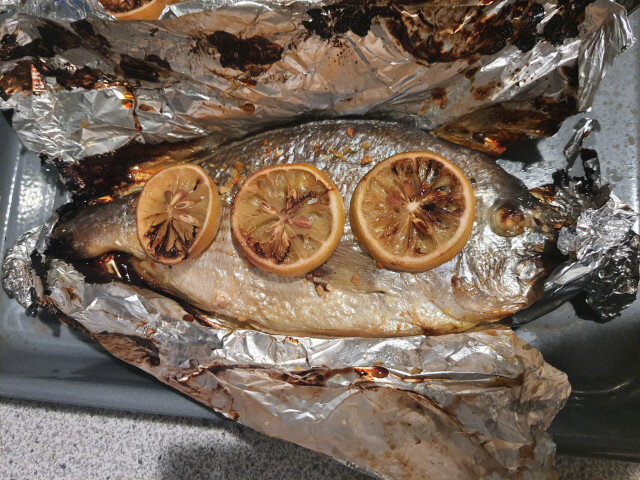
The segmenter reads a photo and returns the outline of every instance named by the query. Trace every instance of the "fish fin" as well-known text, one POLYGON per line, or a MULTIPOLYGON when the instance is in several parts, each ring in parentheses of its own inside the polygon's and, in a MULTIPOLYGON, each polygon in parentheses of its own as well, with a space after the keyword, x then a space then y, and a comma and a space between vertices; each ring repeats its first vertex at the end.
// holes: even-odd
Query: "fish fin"
POLYGON ((389 290, 385 285, 387 278, 395 273, 375 266, 373 258, 368 255, 340 244, 329 259, 317 269, 307 274, 307 279, 313 282, 317 288, 328 291, 334 289, 364 294, 377 293, 385 293, 389 290))

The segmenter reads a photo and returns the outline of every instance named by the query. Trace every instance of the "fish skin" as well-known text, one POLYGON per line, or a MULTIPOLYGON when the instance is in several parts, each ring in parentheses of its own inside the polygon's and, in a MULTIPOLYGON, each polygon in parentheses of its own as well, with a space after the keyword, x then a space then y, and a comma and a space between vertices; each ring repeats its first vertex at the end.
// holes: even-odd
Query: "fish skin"
POLYGON ((351 196, 360 178, 379 161, 401 151, 430 150, 444 156, 461 168, 473 185, 476 202, 476 218, 469 242, 455 258, 431 271, 418 274, 398 272, 376 267, 354 238, 348 220, 338 249, 324 265, 308 277, 284 277, 262 271, 250 265, 232 240, 229 224, 230 200, 243 181, 221 196, 223 207, 221 227, 214 242, 200 256, 170 267, 154 263, 147 258, 137 240, 135 225, 135 209, 138 193, 133 193, 108 203, 81 208, 59 221, 52 238, 65 245, 63 256, 68 259, 87 259, 112 251, 125 252, 141 277, 155 288, 172 294, 231 326, 249 327, 272 333, 300 335, 357 336, 400 336, 420 334, 441 334, 466 330, 478 324, 496 321, 527 306, 541 296, 541 283, 551 267, 545 252, 556 241, 550 211, 526 190, 523 185, 482 154, 437 138, 422 131, 388 122, 344 120, 311 123, 264 133, 219 149, 209 158, 198 162, 224 189, 237 176, 247 175, 264 166, 287 162, 308 162, 323 170, 336 184, 348 209, 351 196), (496 234, 490 222, 498 207, 504 204, 524 212, 525 230, 520 235, 509 237, 496 234), (360 165, 364 156, 373 158, 373 163, 360 165), (360 279, 359 286, 349 280, 355 275, 360 279), (237 171, 237 161, 243 164, 242 172, 237 171), (327 284, 330 291, 319 293, 327 284))

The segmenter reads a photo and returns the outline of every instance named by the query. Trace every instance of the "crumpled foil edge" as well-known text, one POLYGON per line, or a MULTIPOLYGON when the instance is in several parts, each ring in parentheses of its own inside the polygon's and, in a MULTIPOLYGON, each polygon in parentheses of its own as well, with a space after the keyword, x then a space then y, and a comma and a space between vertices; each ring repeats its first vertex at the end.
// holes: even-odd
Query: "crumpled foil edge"
MULTIPOLYGON (((436 133, 452 141, 495 155, 515 139, 551 135, 566 116, 588 107, 602 76, 615 56, 634 41, 624 8, 609 0, 596 0, 587 7, 578 37, 567 39, 560 45, 538 39, 534 47, 525 52, 510 43, 495 54, 426 63, 401 47, 382 21, 370 27, 368 34, 362 37, 350 31, 326 41, 303 26, 309 7, 330 5, 330 0, 285 3, 193 0, 168 7, 173 16, 160 29, 150 22, 115 22, 90 16, 80 35, 66 25, 69 41, 52 56, 10 58, 0 66, 12 94, 0 102, 2 109, 15 109, 14 126, 24 145, 63 166, 88 157, 107 154, 135 141, 146 144, 181 141, 211 135, 220 143, 284 123, 311 116, 365 116, 400 121, 424 129, 438 128, 436 133), (281 58, 252 72, 250 67, 230 67, 211 43, 212 31, 242 38, 263 36, 282 48, 281 58), (31 62, 32 94, 23 95, 26 73, 18 68, 18 62, 31 62), (507 124, 499 123, 500 115, 492 115, 494 130, 483 117, 472 117, 478 112, 495 111, 509 117, 507 124), (74 74, 80 70, 82 79, 78 87, 74 74), (104 37, 111 43, 105 54, 104 37), (579 81, 573 85, 575 70, 579 81)), ((21 12, 53 19, 77 19, 86 16, 87 2, 79 2, 73 17, 73 2, 27 1, 0 22, 0 34, 11 36, 19 26, 18 43, 38 42, 41 17, 18 16, 21 12)), ((509 9, 511 0, 500 0, 487 7, 486 15, 509 9)), ((547 1, 539 30, 558 10, 557 5, 547 1)), ((407 19, 416 17, 408 8, 400 11, 407 19)))
POLYGON ((557 247, 563 254, 568 255, 569 259, 554 269, 545 281, 545 295, 541 300, 511 316, 512 326, 520 326, 550 312, 579 294, 585 293, 587 302, 603 322, 616 317, 635 300, 638 288, 638 253, 639 249, 638 236, 634 230, 639 217, 637 213, 611 193, 609 200, 602 207, 587 209, 579 216, 575 227, 563 227, 558 235, 557 247))
POLYGON ((63 260, 51 259, 44 278, 37 276, 31 258, 43 250, 43 228, 30 231, 8 252, 3 271, 3 286, 27 307, 32 300, 61 314, 65 322, 80 328, 115 356, 138 367, 166 383, 228 417, 268 435, 290 441, 326 454, 380 478, 475 478, 479 477, 536 479, 553 478, 553 442, 544 431, 566 401, 571 390, 565 374, 545 363, 540 353, 515 336, 511 330, 502 328, 433 337, 422 336, 384 339, 366 338, 314 338, 273 335, 251 330, 230 330, 217 326, 215 317, 207 317, 205 325, 174 301, 152 291, 122 283, 92 284, 63 260), (40 277, 48 294, 25 281, 40 277))

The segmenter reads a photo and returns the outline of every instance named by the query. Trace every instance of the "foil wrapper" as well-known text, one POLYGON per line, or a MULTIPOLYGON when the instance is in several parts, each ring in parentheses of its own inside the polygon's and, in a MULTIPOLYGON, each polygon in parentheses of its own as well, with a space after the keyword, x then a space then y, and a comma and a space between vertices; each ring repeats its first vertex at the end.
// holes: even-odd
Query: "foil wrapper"
POLYGON ((8 11, 14 11, 18 8, 20 4, 20 0, 0 0, 0 13, 2 13, 8 11))
POLYGON ((2 275, 2 285, 26 310, 29 315, 33 314, 37 309, 38 298, 44 294, 41 280, 35 273, 31 266, 30 257, 33 252, 43 249, 47 233, 49 233, 51 227, 55 224, 56 218, 54 217, 45 225, 33 228, 21 236, 13 247, 7 251, 3 262, 2 275))
POLYGON ((549 298, 561 298, 574 292, 578 298, 573 300, 577 312, 584 313, 583 303, 596 320, 607 321, 619 316, 621 311, 632 303, 636 297, 640 275, 638 263, 639 239, 636 229, 639 215, 612 194, 610 185, 601 186, 599 157, 594 149, 583 147, 590 134, 599 130, 598 122, 588 117, 579 122, 572 137, 563 150, 568 163, 565 172, 570 172, 581 166, 578 177, 566 175, 564 183, 556 193, 556 203, 563 202, 565 211, 570 211, 577 219, 577 225, 561 229, 557 243, 558 250, 571 258, 555 270, 546 282, 545 289, 549 298), (582 159, 580 165, 575 163, 578 158, 582 159))
POLYGON ((81 18, 94 10, 89 3, 31 0, 0 21, 0 108, 14 110, 13 125, 25 146, 64 167, 102 155, 110 155, 125 144, 185 141, 210 134, 213 143, 222 143, 279 124, 308 117, 363 116, 399 120, 435 132, 446 139, 492 153, 500 153, 510 141, 553 134, 563 118, 589 106, 596 88, 614 56, 634 40, 623 7, 609 0, 554 2, 445 2, 369 3, 359 6, 320 1, 294 2, 193 0, 168 7, 164 20, 156 22, 120 22, 91 17, 72 23, 58 19, 81 18))
POLYGON ((7 11, 14 15, 21 14, 70 22, 86 18, 90 16, 107 20, 116 20, 113 16, 106 12, 99 0, 57 0, 53 1, 47 0, 0 0, 0 12, 7 11))
MULTIPOLYGON (((121 283, 93 284, 66 262, 52 258, 37 267, 45 288, 33 297, 18 296, 25 307, 33 300, 62 314, 64 321, 82 329, 113 355, 140 368, 169 385, 225 415, 266 434, 304 445, 384 479, 433 478, 461 479, 478 478, 540 479, 553 478, 553 443, 544 432, 571 392, 566 375, 544 362, 540 353, 504 328, 433 337, 421 336, 385 339, 349 338, 303 338, 221 328, 214 317, 194 317, 173 300, 148 290, 121 283)), ((25 286, 27 278, 38 277, 34 270, 39 242, 49 227, 27 233, 8 253, 3 280, 5 289, 25 286)))
POLYGON ((610 199, 601 209, 585 211, 579 218, 575 228, 565 228, 561 230, 557 244, 560 251, 571 256, 572 260, 559 268, 548 279, 545 286, 546 291, 558 292, 568 285, 582 285, 581 292, 587 305, 594 311, 600 320, 610 320, 620 315, 620 312, 635 300, 640 276, 638 262, 639 239, 634 228, 639 216, 613 194, 610 199))
POLYGON ((619 316, 621 311, 630 305, 636 298, 640 276, 638 264, 639 239, 634 227, 638 220, 638 214, 612 194, 606 204, 599 208, 588 208, 579 216, 575 227, 563 227, 558 235, 557 248, 570 258, 554 270, 545 282, 545 296, 530 307, 512 315, 512 326, 516 327, 538 318, 577 296, 581 297, 598 320, 607 321, 619 316))
POLYGON ((637 233, 638 214, 612 194, 610 185, 601 185, 599 157, 594 149, 584 147, 585 141, 592 133, 599 131, 599 123, 593 119, 587 118, 579 121, 571 138, 563 150, 568 166, 554 174, 554 184, 533 190, 548 204, 567 218, 576 218, 576 224, 561 228, 556 246, 569 259, 554 270, 545 282, 545 297, 534 305, 513 315, 512 326, 519 326, 555 309, 567 301, 572 300, 577 312, 584 313, 584 304, 589 312, 588 317, 605 322, 616 317, 636 299, 640 275, 638 260, 640 249, 640 238, 637 233), (578 157, 582 161, 577 164, 578 157), (575 172, 578 176, 569 174, 575 172))

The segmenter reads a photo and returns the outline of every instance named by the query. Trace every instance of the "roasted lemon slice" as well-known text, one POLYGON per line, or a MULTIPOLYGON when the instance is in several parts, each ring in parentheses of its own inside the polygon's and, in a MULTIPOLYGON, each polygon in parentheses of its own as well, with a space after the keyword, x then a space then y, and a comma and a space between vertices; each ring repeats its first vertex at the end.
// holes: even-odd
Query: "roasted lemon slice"
POLYGON ((157 173, 147 181, 140 195, 136 210, 137 232, 139 242, 149 257, 159 263, 170 265, 177 264, 189 258, 196 256, 208 247, 214 239, 219 228, 221 217, 221 203, 216 189, 211 179, 202 168, 188 163, 167 168, 157 173))
POLYGON ((269 272, 290 276, 300 275, 310 272, 326 261, 336 248, 344 229, 344 209, 342 199, 335 185, 323 172, 308 164, 283 164, 264 168, 249 176, 234 198, 231 214, 231 228, 233 237, 249 261, 256 266, 269 272))
POLYGON ((420 272, 429 270, 451 259, 462 249, 469 239, 475 216, 475 201, 472 186, 461 170, 443 157, 431 151, 401 153, 388 158, 377 165, 359 182, 351 201, 350 214, 352 228, 357 238, 369 253, 383 266, 401 271, 420 272))

